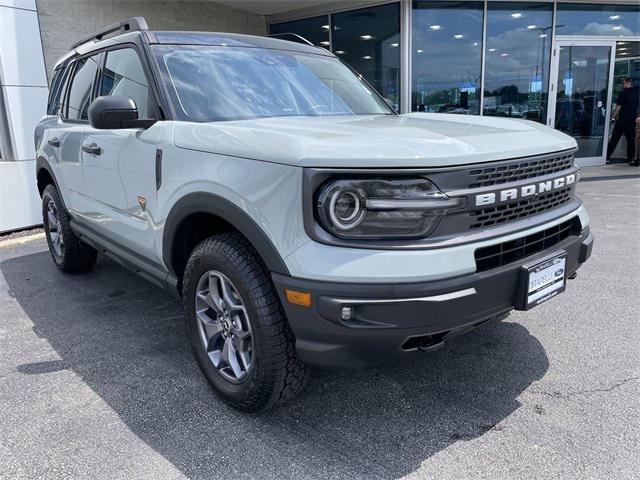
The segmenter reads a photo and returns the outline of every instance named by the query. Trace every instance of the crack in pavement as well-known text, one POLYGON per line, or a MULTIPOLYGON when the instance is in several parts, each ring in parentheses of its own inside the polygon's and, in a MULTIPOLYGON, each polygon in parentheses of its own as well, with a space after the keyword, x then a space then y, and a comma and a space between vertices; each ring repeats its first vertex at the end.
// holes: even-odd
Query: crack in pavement
POLYGON ((604 388, 598 388, 575 391, 575 392, 564 393, 557 391, 550 392, 542 390, 529 390, 528 394, 529 393, 544 395, 554 398, 567 399, 571 397, 576 396, 594 393, 605 393, 610 392, 624 385, 629 382, 634 381, 640 380, 640 377, 631 377, 619 381, 612 385, 608 387, 604 388))

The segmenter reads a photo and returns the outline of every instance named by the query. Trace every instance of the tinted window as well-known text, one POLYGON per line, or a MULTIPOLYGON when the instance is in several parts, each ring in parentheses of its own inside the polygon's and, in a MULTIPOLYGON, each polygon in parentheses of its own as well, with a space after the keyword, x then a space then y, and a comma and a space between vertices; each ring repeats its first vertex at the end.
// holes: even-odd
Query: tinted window
POLYGON ((443 2, 419 1, 413 3, 412 36, 412 77, 413 81, 412 110, 434 112, 480 114, 480 93, 483 11, 483 2, 443 2))
POLYGON ((388 114, 392 113, 383 101, 343 64, 334 57, 286 51, 255 48, 200 46, 157 46, 153 47, 163 71, 163 76, 178 111, 184 119, 195 121, 229 120, 260 117, 377 114, 388 114))
POLYGON ((570 35, 623 36, 640 35, 640 5, 610 5, 605 0, 597 4, 559 4, 557 10, 556 33, 560 35, 570 35))
POLYGON ((67 111, 67 117, 70 119, 79 119, 86 120, 88 107, 91 101, 91 95, 93 82, 98 66, 99 54, 91 57, 87 57, 76 61, 76 67, 74 76, 71 85, 69 95, 67 111))
POLYGON ((99 95, 125 96, 133 99, 137 106, 140 118, 148 118, 149 114, 149 107, 152 103, 153 95, 148 83, 139 57, 134 49, 128 48, 108 52, 103 73, 99 95))
POLYGON ((301 36, 315 45, 323 47, 328 49, 330 44, 329 29, 329 21, 327 15, 277 24, 270 25, 269 29, 271 34, 288 33, 293 33, 301 36))
POLYGON ((65 69, 61 68, 56 70, 55 70, 52 82, 51 82, 49 99, 47 109, 47 115, 55 115, 57 111, 56 107, 59 102, 65 69))
POLYGON ((332 47, 334 53, 349 64, 369 82, 379 92, 388 99, 398 108, 400 100, 400 7, 398 3, 379 6, 334 14, 332 18, 332 47))
POLYGON ((507 116, 545 122, 549 77, 553 7, 552 3, 492 2, 488 4, 485 72, 484 115, 507 116))

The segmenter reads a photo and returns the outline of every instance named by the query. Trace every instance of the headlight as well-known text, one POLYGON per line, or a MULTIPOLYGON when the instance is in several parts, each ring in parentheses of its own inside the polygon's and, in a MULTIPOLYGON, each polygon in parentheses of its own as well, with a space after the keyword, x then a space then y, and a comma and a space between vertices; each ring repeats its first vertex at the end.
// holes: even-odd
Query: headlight
POLYGON ((464 199, 448 197, 426 178, 412 178, 370 179, 343 179, 330 181, 320 188, 317 195, 316 206, 317 218, 321 226, 330 233, 341 238, 378 239, 398 239, 427 237, 434 230, 441 215, 464 206, 464 199))

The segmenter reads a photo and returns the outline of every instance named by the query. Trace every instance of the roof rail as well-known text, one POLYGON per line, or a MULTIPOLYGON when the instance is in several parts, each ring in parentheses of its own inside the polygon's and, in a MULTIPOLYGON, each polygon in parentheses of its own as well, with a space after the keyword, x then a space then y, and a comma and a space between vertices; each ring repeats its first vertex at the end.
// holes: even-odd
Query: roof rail
POLYGON ((84 44, 93 40, 100 41, 106 36, 113 33, 123 33, 131 31, 137 31, 148 30, 148 25, 144 17, 139 16, 129 18, 107 27, 94 33, 90 36, 79 41, 73 44, 70 48, 74 49, 84 44))
POLYGON ((312 46, 316 46, 314 44, 305 38, 297 34, 291 33, 279 33, 277 34, 272 34, 268 35, 268 37, 281 39, 282 40, 292 41, 298 43, 304 44, 312 46))

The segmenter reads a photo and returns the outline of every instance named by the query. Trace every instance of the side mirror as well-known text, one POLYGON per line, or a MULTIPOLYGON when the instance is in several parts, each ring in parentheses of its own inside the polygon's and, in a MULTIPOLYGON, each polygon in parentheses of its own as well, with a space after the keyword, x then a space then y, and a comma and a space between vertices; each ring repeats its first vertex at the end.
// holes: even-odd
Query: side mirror
POLYGON ((147 128, 154 124, 156 120, 148 119, 139 119, 137 106, 131 98, 123 96, 100 96, 93 101, 88 109, 88 115, 90 124, 93 128, 100 129, 104 129, 147 128))

